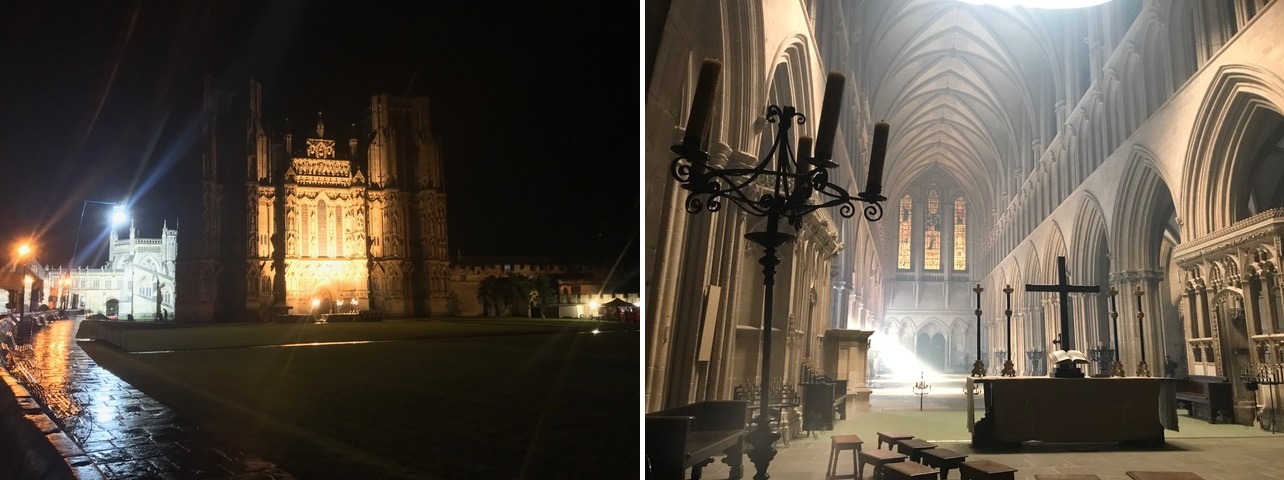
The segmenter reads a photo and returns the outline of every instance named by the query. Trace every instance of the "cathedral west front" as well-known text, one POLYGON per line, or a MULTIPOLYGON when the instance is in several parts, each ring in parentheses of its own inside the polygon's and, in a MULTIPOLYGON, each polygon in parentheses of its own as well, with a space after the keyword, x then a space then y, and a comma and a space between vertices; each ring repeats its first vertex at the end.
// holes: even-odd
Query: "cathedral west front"
POLYGON ((429 316, 449 313, 450 306, 445 207, 441 149, 432 133, 428 99, 374 95, 361 121, 346 129, 328 129, 321 111, 307 130, 293 131, 285 119, 264 118, 262 87, 254 81, 230 86, 209 78, 204 93, 199 188, 194 188, 182 207, 200 211, 199 237, 180 243, 176 316, 186 321, 248 321, 268 319, 280 315, 313 315, 374 310, 383 316, 429 316))

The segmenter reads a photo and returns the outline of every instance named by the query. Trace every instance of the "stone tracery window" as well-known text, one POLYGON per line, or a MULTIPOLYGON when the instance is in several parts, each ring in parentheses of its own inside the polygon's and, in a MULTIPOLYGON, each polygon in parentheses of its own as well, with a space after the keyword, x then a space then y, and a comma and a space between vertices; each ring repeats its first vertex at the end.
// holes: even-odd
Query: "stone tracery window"
POLYGON ((954 264, 953 269, 957 271, 963 271, 967 269, 967 249, 966 226, 966 205, 963 198, 960 196, 955 199, 954 206, 953 243, 953 256, 954 264))
POLYGON ((928 186, 924 223, 924 270, 941 270, 941 223, 939 189, 935 184, 928 186))
POLYGON ((319 243, 316 256, 328 256, 329 242, 327 219, 327 206, 324 200, 318 200, 316 220, 317 228, 317 236, 319 243))
POLYGON ((898 255, 897 266, 898 270, 909 270, 912 266, 911 258, 912 254, 912 247, 913 203, 910 195, 904 195, 900 201, 898 255))
POLYGON ((968 202, 960 191, 933 181, 921 183, 919 188, 912 188, 902 196, 898 205, 897 222, 897 271, 916 271, 938 273, 946 271, 966 272, 968 268, 967 243, 968 202), (916 205, 913 198, 925 199, 916 205))

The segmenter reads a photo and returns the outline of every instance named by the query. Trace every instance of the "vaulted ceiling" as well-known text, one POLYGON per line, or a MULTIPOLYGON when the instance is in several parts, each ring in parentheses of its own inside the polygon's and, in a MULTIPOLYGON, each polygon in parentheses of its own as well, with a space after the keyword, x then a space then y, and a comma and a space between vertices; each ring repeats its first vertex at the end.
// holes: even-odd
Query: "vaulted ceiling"
POLYGON ((860 8, 858 46, 860 87, 869 94, 870 112, 874 120, 884 119, 892 124, 885 191, 893 196, 902 192, 920 175, 936 166, 958 181, 974 204, 986 211, 1005 208, 997 204, 1001 192, 1021 183, 1039 153, 1036 145, 1055 125, 1045 117, 1052 114, 1056 100, 1063 97, 1061 46, 1053 39, 1062 38, 1066 23, 1082 25, 1083 10, 1046 10, 969 5, 958 0, 922 0, 914 1, 869 1, 860 8))

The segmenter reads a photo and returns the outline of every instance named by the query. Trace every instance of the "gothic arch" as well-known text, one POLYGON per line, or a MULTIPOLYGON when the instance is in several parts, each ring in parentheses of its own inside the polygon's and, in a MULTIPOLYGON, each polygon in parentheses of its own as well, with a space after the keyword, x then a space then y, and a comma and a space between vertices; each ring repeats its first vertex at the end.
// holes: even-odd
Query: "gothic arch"
MULTIPOLYGON (((1070 255, 1068 261, 1070 269, 1081 276, 1077 284, 1107 287, 1109 280, 1111 256, 1109 246, 1107 225, 1099 203, 1094 195, 1087 193, 1080 202, 1074 221, 1075 233, 1071 238, 1070 255)), ((1111 328, 1108 317, 1107 304, 1098 296, 1084 296, 1082 307, 1088 321, 1085 326, 1086 343, 1084 347, 1101 343, 1109 344, 1111 328)))
POLYGON ((1164 229, 1173 215, 1174 203, 1171 192, 1161 175, 1152 154, 1145 147, 1137 146, 1133 150, 1119 181, 1119 189, 1113 204, 1126 208, 1116 208, 1109 248, 1112 255, 1112 268, 1117 271, 1159 270, 1160 244, 1164 229))
POLYGON ((1108 237, 1108 232, 1100 204, 1096 197, 1090 193, 1086 193, 1080 202, 1073 221, 1074 231, 1070 237, 1071 243, 1069 250, 1068 262, 1076 266, 1075 271, 1094 279, 1110 272, 1100 270, 1098 259, 1103 251, 1109 256, 1108 237))
POLYGON ((1284 102, 1284 81, 1276 74, 1256 65, 1239 64, 1220 67, 1206 94, 1197 114, 1182 174, 1183 200, 1180 209, 1184 223, 1183 235, 1189 239, 1197 239, 1215 231, 1229 227, 1235 220, 1233 191, 1251 168, 1241 162, 1251 161, 1255 152, 1245 150, 1258 148, 1260 144, 1245 136, 1260 131, 1252 126, 1267 114, 1278 115, 1284 102))
POLYGON ((1174 9, 1173 2, 1147 2, 1139 16, 1139 23, 1142 33, 1137 36, 1140 40, 1137 50, 1141 56, 1143 80, 1142 85, 1146 87, 1136 93, 1144 97, 1144 105, 1145 109, 1142 113, 1142 119, 1147 118, 1164 103, 1174 90, 1172 70, 1173 45, 1167 40, 1169 23, 1165 22, 1162 17, 1165 13, 1162 9, 1174 9))
POLYGON ((1050 284, 1058 282, 1057 258, 1067 256, 1067 250, 1060 225, 1055 221, 1051 221, 1048 226, 1050 227, 1049 233, 1045 237, 1042 261, 1043 270, 1042 281, 1050 284))

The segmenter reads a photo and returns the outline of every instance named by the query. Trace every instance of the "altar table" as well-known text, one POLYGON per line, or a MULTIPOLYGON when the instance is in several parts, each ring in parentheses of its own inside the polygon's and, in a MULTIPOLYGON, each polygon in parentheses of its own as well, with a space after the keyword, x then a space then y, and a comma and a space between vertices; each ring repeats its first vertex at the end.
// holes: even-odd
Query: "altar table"
POLYGON ((1164 429, 1177 430, 1177 418, 1175 406, 1175 380, 1165 378, 1084 378, 1001 377, 997 378, 969 378, 965 390, 968 394, 969 424, 975 446, 991 446, 1008 445, 1029 440, 1053 442, 1131 442, 1158 445, 1164 443, 1164 429), (971 425, 974 384, 982 385, 984 393, 985 417, 971 425))

